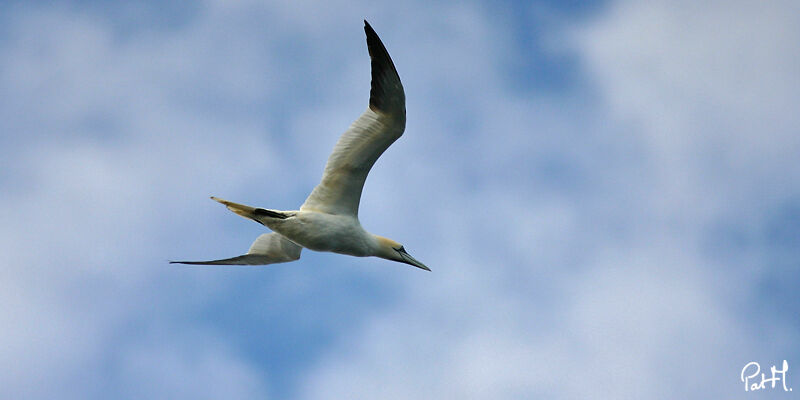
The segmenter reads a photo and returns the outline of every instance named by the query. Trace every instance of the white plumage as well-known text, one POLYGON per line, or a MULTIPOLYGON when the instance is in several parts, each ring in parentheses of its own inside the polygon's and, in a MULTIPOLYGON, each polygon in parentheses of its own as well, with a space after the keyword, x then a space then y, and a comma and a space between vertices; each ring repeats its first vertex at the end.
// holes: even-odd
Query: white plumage
POLYGON ((368 23, 364 20, 372 74, 369 106, 340 138, 328 160, 321 181, 313 190, 298 211, 280 211, 252 207, 212 197, 235 213, 263 224, 275 232, 259 236, 246 254, 232 258, 209 261, 174 261, 174 263, 214 265, 261 265, 299 260, 302 248, 358 256, 375 256, 412 265, 425 270, 431 270, 409 255, 402 245, 390 239, 371 234, 362 228, 358 218, 358 209, 362 190, 369 171, 381 154, 404 133, 405 125, 405 96, 401 82, 393 63, 382 42, 368 23))

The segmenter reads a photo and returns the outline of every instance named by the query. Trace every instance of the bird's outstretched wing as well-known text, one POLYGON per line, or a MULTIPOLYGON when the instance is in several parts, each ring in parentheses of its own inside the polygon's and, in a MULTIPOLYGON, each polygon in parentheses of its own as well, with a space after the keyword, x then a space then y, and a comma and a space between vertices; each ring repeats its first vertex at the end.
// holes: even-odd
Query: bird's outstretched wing
POLYGON ((175 263, 197 265, 262 265, 287 262, 299 259, 302 247, 287 239, 278 233, 272 232, 273 233, 262 234, 255 240, 246 254, 232 258, 208 261, 170 261, 170 263, 175 263))
POLYGON ((321 182, 314 189, 300 209, 332 214, 357 216, 361 194, 365 180, 372 166, 384 151, 403 134, 406 119, 405 110, 405 95, 398 73, 385 47, 371 26, 364 20, 368 50, 371 60, 371 85, 369 107, 349 128, 340 138, 327 162, 321 182))

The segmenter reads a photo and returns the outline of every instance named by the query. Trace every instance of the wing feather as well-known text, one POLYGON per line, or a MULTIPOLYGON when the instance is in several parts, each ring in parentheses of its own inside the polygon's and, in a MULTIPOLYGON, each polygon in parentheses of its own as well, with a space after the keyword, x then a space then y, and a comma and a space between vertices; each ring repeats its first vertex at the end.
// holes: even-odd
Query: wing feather
POLYGON ((175 263, 195 265, 263 265, 293 261, 299 259, 302 247, 287 239, 278 233, 272 232, 273 233, 262 234, 255 240, 246 254, 235 257, 225 259, 206 261, 172 261, 169 263, 175 263))
POLYGON ((340 138, 328 160, 320 184, 316 186, 300 209, 336 214, 357 216, 362 189, 367 176, 371 168, 383 152, 402 135, 405 128, 405 97, 403 88, 395 67, 385 47, 371 26, 364 20, 368 48, 371 60, 371 85, 369 107, 349 128, 340 138))

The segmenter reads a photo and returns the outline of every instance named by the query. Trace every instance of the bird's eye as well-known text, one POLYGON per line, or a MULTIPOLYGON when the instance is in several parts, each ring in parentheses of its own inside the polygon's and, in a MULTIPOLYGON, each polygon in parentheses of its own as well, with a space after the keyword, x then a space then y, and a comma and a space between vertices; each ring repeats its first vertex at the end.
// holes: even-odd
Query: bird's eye
POLYGON ((401 252, 405 252, 404 246, 400 246, 400 247, 394 250, 401 252))

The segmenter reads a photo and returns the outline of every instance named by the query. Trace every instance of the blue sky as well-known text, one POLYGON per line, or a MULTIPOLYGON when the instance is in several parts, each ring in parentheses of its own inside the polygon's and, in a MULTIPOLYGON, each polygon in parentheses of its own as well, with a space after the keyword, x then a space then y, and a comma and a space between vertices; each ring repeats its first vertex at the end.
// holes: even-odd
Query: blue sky
POLYGON ((0 302, 0 397, 33 399, 178 398, 469 398, 492 399, 545 398, 787 398, 788 392, 745 393, 738 374, 747 362, 758 361, 764 369, 788 359, 790 386, 800 363, 800 301, 795 291, 800 281, 800 134, 799 6, 793 1, 419 2, 264 2, 243 0, 112 5, 106 2, 10 3, 0 17, 0 302), (203 268, 168 265, 165 260, 222 258, 241 254, 264 228, 234 215, 207 198, 211 195, 263 207, 295 209, 318 181, 327 156, 341 133, 367 106, 369 67, 361 20, 368 18, 390 51, 407 91, 407 133, 380 158, 366 184, 359 214, 366 229, 397 240, 434 271, 430 274, 396 263, 305 251, 298 262, 255 268, 203 268))

